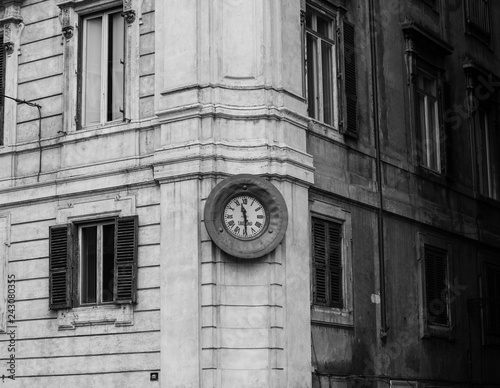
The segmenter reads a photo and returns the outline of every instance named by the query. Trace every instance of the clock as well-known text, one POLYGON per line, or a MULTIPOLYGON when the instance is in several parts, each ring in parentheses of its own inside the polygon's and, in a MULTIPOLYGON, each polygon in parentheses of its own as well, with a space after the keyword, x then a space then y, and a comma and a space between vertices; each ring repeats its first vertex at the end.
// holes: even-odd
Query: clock
POLYGON ((288 214, 286 204, 279 190, 267 180, 258 176, 247 174, 240 174, 225 179, 213 188, 205 204, 204 217, 205 225, 210 237, 221 250, 235 257, 247 259, 261 257, 275 249, 281 241, 285 235, 288 221, 288 214))

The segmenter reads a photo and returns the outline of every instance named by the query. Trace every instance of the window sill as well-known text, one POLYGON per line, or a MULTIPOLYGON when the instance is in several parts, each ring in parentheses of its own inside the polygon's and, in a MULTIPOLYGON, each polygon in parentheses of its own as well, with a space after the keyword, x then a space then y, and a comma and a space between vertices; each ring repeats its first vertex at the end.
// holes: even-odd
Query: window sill
POLYGON ((447 186, 451 184, 452 182, 451 178, 445 174, 428 168, 424 166, 420 165, 419 164, 416 168, 415 172, 422 177, 426 179, 442 185, 447 186))
POLYGON ((309 118, 308 126, 308 130, 315 133, 340 142, 344 143, 344 137, 336 128, 332 126, 315 120, 316 119, 309 118))
POLYGON ((488 347, 494 346, 495 347, 500 347, 500 334, 498 335, 490 334, 487 332, 486 331, 484 338, 483 346, 488 347))
POLYGON ((488 196, 480 193, 481 192, 477 192, 476 196, 476 200, 477 199, 489 205, 489 206, 493 206, 496 208, 500 208, 500 200, 488 196))
POLYGON ((311 308, 311 321, 315 323, 334 326, 353 327, 353 312, 345 309, 336 308, 323 306, 313 305, 311 308))
POLYGON ((455 341, 455 333, 454 326, 443 326, 431 325, 427 325, 424 330, 422 338, 426 339, 433 338, 439 338, 446 339, 450 341, 455 341))
POLYGON ((130 326, 134 324, 134 315, 133 306, 130 304, 126 304, 122 305, 110 305, 88 306, 58 311, 58 330, 75 330, 77 327, 84 326, 109 324, 113 324, 117 327, 124 326, 130 326))

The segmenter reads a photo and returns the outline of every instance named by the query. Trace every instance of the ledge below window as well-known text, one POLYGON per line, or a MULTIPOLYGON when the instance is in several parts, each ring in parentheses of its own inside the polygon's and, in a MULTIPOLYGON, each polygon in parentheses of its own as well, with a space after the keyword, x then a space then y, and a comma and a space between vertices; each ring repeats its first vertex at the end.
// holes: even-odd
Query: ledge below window
POLYGON ((328 326, 353 327, 353 316, 352 312, 344 309, 313 305, 311 308, 311 320, 312 324, 326 325, 328 326))
POLYGON ((133 306, 130 304, 125 304, 121 305, 105 305, 81 307, 63 310, 58 310, 58 330, 74 330, 80 326, 100 325, 107 324, 112 324, 117 327, 124 326, 130 326, 134 324, 133 316, 134 316, 133 306))

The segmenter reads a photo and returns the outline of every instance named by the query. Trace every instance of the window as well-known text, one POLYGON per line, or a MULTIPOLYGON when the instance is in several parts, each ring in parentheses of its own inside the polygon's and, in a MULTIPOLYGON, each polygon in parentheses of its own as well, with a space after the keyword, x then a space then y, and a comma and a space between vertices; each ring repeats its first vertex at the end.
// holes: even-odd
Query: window
POLYGON ((321 200, 314 200, 310 203, 311 253, 311 323, 314 324, 352 327, 354 322, 353 317, 352 258, 351 246, 352 242, 352 232, 351 213, 339 207, 321 200))
POLYGON ((80 87, 82 91, 81 106, 83 126, 97 125, 117 120, 123 120, 124 114, 124 55, 125 23, 120 11, 114 10, 91 15, 83 18, 83 28, 81 54, 81 83, 80 87))
POLYGON ((50 250, 49 256, 50 270, 50 309, 59 309, 89 305, 96 305, 114 303, 135 303, 137 248, 137 216, 132 216, 105 220, 96 222, 72 223, 65 225, 51 227, 49 240, 50 250))
POLYGON ((334 65, 336 61, 334 36, 335 30, 333 20, 330 19, 311 10, 306 13, 306 26, 307 68, 308 106, 309 115, 327 124, 333 125, 335 112, 334 107, 335 96, 334 95, 334 65))
POLYGON ((486 42, 489 42, 491 32, 490 21, 490 7, 489 0, 465 0, 464 9, 465 9, 466 27, 466 32, 486 42))
POLYGON ((80 278, 80 304, 98 304, 114 301, 114 253, 115 239, 114 222, 86 225, 79 227, 80 278))
POLYGON ((305 80, 308 109, 309 116, 317 121, 334 127, 343 133, 356 136, 357 132, 356 89, 356 80, 354 46, 354 26, 346 21, 339 18, 335 10, 331 8, 327 13, 323 3, 321 8, 313 6, 312 1, 305 13, 305 80))
POLYGON ((432 32, 421 26, 412 20, 406 19, 401 25, 405 40, 405 59, 409 88, 410 102, 409 109, 412 133, 414 144, 412 148, 418 172, 427 176, 440 179, 444 182, 446 178, 451 178, 453 161, 451 159, 452 134, 449 125, 444 125, 443 114, 451 104, 451 96, 449 85, 445 79, 445 58, 453 52, 453 47, 432 32))
POLYGON ((476 123, 477 127, 477 135, 478 149, 477 153, 479 176, 479 190, 482 195, 495 199, 499 199, 500 191, 500 155, 496 151, 500 144, 500 139, 494 125, 494 116, 495 112, 491 109, 482 109, 480 108, 477 113, 476 123))
POLYGON ((488 301, 486 311, 486 332, 491 335, 500 336, 500 266, 488 265, 486 267, 486 297, 488 301))
POLYGON ((436 78, 430 74, 420 70, 417 75, 416 90, 416 104, 417 102, 416 112, 419 146, 419 160, 421 165, 434 171, 440 171, 441 167, 440 162, 441 161, 440 148, 441 139, 440 132, 440 115, 438 99, 438 83, 436 78))
POLYGON ((342 308, 343 303, 342 264, 342 248, 341 244, 342 238, 342 224, 317 218, 312 218, 312 240, 313 262, 313 300, 314 304, 332 307, 342 308))
POLYGON ((420 333, 422 337, 440 337, 449 339, 453 339, 454 334, 453 327, 454 308, 453 303, 459 295, 460 285, 458 285, 456 277, 453 281, 454 289, 450 280, 452 271, 451 267, 452 247, 451 243, 441 238, 427 234, 420 233, 418 247, 418 259, 420 278, 418 284, 420 296, 420 312, 419 316, 420 322, 420 333))
POLYGON ((439 325, 448 325, 449 319, 447 289, 448 280, 447 277, 447 251, 444 249, 425 244, 424 250, 425 258, 425 297, 427 313, 427 320, 428 324, 439 325))

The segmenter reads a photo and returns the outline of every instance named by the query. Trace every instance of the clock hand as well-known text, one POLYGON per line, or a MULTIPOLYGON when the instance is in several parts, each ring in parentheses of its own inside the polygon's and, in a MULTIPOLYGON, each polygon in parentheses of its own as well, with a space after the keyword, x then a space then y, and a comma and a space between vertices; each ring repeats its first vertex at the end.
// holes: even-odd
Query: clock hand
POLYGON ((244 234, 246 237, 247 233, 247 217, 246 213, 247 213, 246 209, 241 204, 241 212, 243 213, 244 223, 244 234))

